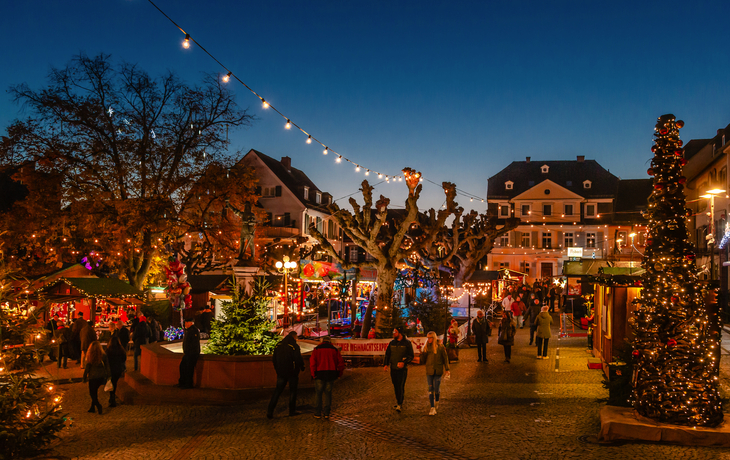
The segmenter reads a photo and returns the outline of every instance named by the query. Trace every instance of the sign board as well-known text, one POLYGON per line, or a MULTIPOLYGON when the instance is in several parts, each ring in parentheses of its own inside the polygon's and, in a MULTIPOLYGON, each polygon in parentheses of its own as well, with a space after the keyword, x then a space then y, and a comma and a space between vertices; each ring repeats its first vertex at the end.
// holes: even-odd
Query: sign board
POLYGON ((583 257, 583 248, 581 247, 568 247, 568 257, 571 258, 577 258, 579 259, 583 257))
MULTIPOLYGON (((336 339, 332 338, 332 343, 339 348, 340 348, 343 356, 384 356, 388 345, 392 339, 336 339)), ((418 357, 427 340, 427 337, 407 337, 413 347, 415 356, 418 357)), ((459 326, 460 332, 459 341, 465 340, 469 321, 459 326)), ((443 341, 443 335, 438 337, 443 341)))

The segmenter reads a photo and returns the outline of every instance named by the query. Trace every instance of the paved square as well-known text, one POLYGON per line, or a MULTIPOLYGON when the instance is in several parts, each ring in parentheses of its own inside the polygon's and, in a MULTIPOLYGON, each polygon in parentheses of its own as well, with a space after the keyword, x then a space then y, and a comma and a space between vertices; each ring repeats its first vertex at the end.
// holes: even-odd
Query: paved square
MULTIPOLYGON (((551 339, 549 360, 536 360, 534 347, 528 345, 528 329, 518 329, 511 364, 505 363, 501 346, 497 345, 495 336, 488 347, 489 364, 477 363, 475 349, 462 349, 460 362, 453 365, 451 379, 442 383, 442 401, 436 416, 428 416, 428 400, 423 366, 414 366, 409 370, 404 411, 400 414, 393 411, 394 397, 389 375, 380 368, 359 368, 346 371, 350 376, 336 384, 333 396, 333 418, 329 421, 313 419, 314 391, 300 391, 299 405, 303 415, 288 418, 285 402, 281 400, 274 420, 265 419, 266 400, 257 400, 245 405, 228 407, 194 406, 126 406, 106 408, 103 416, 87 413, 89 399, 86 385, 75 383, 62 386, 66 392, 65 408, 74 420, 74 426, 64 431, 54 450, 56 455, 70 458, 159 459, 386 459, 399 458, 432 459, 494 458, 503 459, 615 459, 620 458, 661 459, 730 459, 730 451, 718 448, 687 447, 642 443, 605 446, 586 442, 580 439, 596 435, 599 430, 598 412, 601 406, 597 399, 607 395, 601 384, 602 373, 598 370, 587 370, 586 338, 551 339)), ((723 392, 727 394, 730 372, 727 355, 723 355, 723 392)))

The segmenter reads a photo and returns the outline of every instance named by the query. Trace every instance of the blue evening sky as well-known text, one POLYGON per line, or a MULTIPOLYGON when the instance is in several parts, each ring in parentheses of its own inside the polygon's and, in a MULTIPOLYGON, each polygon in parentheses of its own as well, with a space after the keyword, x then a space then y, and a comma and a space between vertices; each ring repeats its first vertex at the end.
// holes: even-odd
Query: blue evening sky
MULTIPOLYGON (((514 160, 573 160, 578 154, 597 161, 621 178, 645 178, 656 117, 669 112, 686 121, 682 139, 707 138, 730 122, 730 2, 724 1, 479 1, 226 1, 157 0, 158 5, 249 85, 297 123, 337 151, 372 170, 395 175, 406 165, 418 169, 432 182, 451 181, 474 195, 485 196, 487 179, 514 160)), ((182 34, 145 0, 5 1, 0 9, 0 88, 23 82, 40 89, 50 66, 63 66, 75 53, 110 53, 118 61, 135 62, 154 76, 169 68, 192 83, 204 72, 217 72, 221 69, 199 49, 182 50, 182 34)), ((286 155, 320 187, 338 198, 357 191, 364 176, 347 163, 338 164, 317 145, 306 145, 302 133, 283 129, 284 121, 270 110, 263 110, 258 100, 238 83, 233 83, 239 104, 259 117, 253 127, 232 134, 232 148, 245 152, 252 147, 276 158, 286 155)), ((5 93, 0 99, 0 129, 22 114, 5 93)), ((439 207, 444 199, 440 188, 426 181, 422 205, 439 207)), ((402 205, 404 184, 382 184, 375 189, 402 205)), ((461 205, 484 209, 460 195, 461 205)))

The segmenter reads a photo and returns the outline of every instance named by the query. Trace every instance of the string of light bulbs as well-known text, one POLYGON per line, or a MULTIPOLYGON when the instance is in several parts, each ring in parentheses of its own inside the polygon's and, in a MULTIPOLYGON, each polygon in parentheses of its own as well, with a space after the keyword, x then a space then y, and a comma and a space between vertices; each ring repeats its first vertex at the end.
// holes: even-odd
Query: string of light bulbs
MULTIPOLYGON (((404 178, 403 175, 385 174, 366 167, 361 164, 342 155, 304 129, 275 107, 261 95, 243 81, 209 51, 197 41, 175 21, 151 0, 147 1, 185 35, 182 44, 183 48, 190 49, 192 42, 196 45, 226 72, 221 78, 224 83, 228 83, 232 78, 237 81, 260 100, 264 109, 269 109, 282 117, 285 121, 285 129, 289 130, 293 127, 297 129, 306 136, 305 142, 308 144, 316 143, 323 147, 323 155, 327 155, 332 154, 336 163, 347 162, 354 166, 355 172, 360 172, 364 170, 364 175, 369 176, 371 172, 380 179, 384 179, 385 183, 396 182, 402 182, 404 178)), ((484 203, 485 199, 458 189, 464 195, 473 201, 474 198, 479 199, 484 203)), ((424 181, 423 176, 420 181, 424 181)))

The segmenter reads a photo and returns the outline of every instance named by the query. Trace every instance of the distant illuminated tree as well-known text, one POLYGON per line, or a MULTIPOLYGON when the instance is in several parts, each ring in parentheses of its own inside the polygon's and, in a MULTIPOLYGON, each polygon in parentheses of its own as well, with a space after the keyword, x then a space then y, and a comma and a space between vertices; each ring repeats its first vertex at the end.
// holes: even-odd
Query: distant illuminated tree
POLYGON ((188 244, 182 254, 193 273, 206 268, 216 253, 220 262, 237 253, 237 220, 222 211, 227 200, 241 209, 246 201, 255 202, 253 172, 242 167, 233 167, 234 154, 228 152, 228 129, 251 124, 253 117, 236 106, 232 92, 215 76, 206 76, 201 85, 189 86, 170 73, 155 79, 132 64, 112 65, 107 54, 91 58, 80 54, 64 68, 51 70, 46 88, 36 91, 23 84, 12 87, 9 93, 30 112, 29 118, 12 123, 0 144, 0 164, 16 167, 16 179, 28 185, 29 197, 17 203, 0 219, 8 232, 5 259, 24 269, 30 266, 54 265, 88 256, 97 266, 126 275, 132 285, 140 288, 155 256, 166 251, 181 250, 177 243, 188 234, 188 244))

